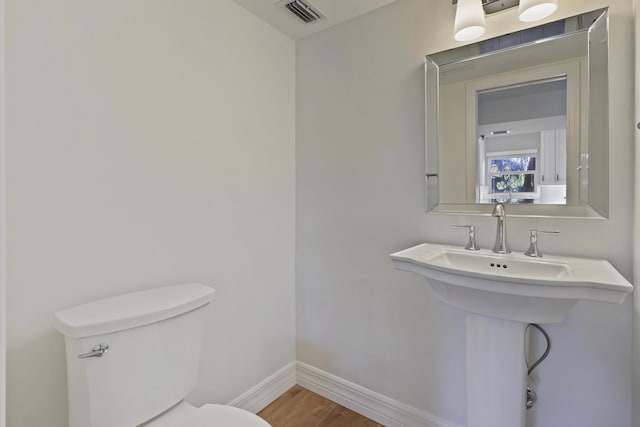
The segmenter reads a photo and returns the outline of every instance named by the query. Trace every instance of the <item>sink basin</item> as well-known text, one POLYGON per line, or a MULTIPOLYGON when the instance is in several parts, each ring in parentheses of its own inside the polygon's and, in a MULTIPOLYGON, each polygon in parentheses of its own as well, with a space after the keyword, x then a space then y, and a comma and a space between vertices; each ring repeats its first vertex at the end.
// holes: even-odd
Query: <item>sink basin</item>
POLYGON ((470 251, 452 246, 425 243, 390 255, 397 269, 414 272, 425 277, 441 300, 451 305, 469 312, 496 318, 527 323, 560 323, 572 305, 579 300, 589 300, 621 304, 634 287, 606 260, 547 255, 543 258, 531 258, 519 253, 496 254, 488 250, 470 251))

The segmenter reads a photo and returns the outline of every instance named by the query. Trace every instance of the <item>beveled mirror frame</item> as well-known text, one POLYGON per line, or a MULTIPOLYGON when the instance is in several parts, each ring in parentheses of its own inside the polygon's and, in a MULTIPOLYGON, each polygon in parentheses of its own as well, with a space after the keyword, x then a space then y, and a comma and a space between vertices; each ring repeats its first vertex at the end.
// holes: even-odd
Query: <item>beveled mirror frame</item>
MULTIPOLYGON (((609 56, 609 23, 608 8, 602 8, 560 20, 565 23, 564 32, 550 37, 543 36, 531 39, 530 29, 432 54, 426 56, 425 73, 425 135, 426 173, 425 177, 426 209, 429 214, 445 214, 489 215, 492 208, 492 204, 464 203, 440 203, 440 173, 444 168, 438 164, 440 133, 440 67, 470 64, 475 59, 489 60, 493 54, 521 54, 526 50, 582 33, 586 34, 588 64, 584 82, 580 82, 582 102, 580 108, 580 131, 573 135, 575 145, 580 147, 575 157, 567 161, 569 167, 576 168, 572 200, 578 201, 564 205, 539 205, 535 204, 515 205, 509 207, 510 214, 517 216, 593 218, 607 218, 609 206, 609 160, 608 156, 609 138, 608 78, 609 56), (503 37, 515 35, 529 31, 527 41, 481 54, 480 43, 498 43, 503 37), (597 98, 597 103, 589 102, 597 98), (598 41, 594 48, 593 40, 598 41)), ((468 123, 460 123, 466 127, 468 123)))

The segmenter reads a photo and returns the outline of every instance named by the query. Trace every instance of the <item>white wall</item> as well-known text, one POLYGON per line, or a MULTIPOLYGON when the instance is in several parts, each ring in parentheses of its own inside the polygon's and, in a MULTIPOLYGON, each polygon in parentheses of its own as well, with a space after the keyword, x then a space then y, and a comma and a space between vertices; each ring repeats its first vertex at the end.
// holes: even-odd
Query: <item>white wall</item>
MULTIPOLYGON (((640 292, 634 292, 633 309, 633 382, 633 420, 640 420, 640 302, 640 292)), ((640 150, 636 148, 635 153, 634 220, 633 270, 634 274, 634 285, 640 284, 640 150)), ((640 12, 640 1, 634 0, 633 4, 635 19, 635 124, 640 123, 640 12)), ((635 139, 636 147, 640 147, 640 131, 637 127, 635 130, 635 139)))
POLYGON ((6 423, 6 258, 5 243, 6 239, 5 218, 5 118, 5 69, 4 65, 5 49, 5 19, 4 15, 5 7, 5 0, 0 0, 0 427, 5 427, 6 423))
MULTIPOLYGON (((460 312, 437 301, 425 282, 417 276, 394 270, 387 254, 424 241, 464 244, 465 234, 450 228, 450 224, 476 223, 479 242, 485 249, 494 243, 496 221, 487 217, 428 215, 424 214, 424 112, 423 83, 424 55, 454 47, 452 32, 454 10, 447 1, 401 0, 355 20, 297 42, 297 146, 297 273, 297 348, 298 360, 465 426, 464 317, 460 312)), ((631 427, 631 298, 622 306, 583 302, 574 306, 565 323, 547 326, 554 344, 550 356, 539 369, 538 404, 530 413, 530 427, 603 426, 631 427)), ((610 220, 509 219, 509 241, 514 252, 527 250, 529 228, 560 229, 561 235, 540 241, 542 251, 608 258, 628 279, 632 274, 632 154, 633 60, 631 0, 611 0, 611 143, 610 220)), ((487 19, 488 37, 520 29, 515 9, 487 19)), ((600 0, 563 0, 555 19, 608 5, 600 0)))
POLYGON ((8 425, 12 427, 67 426, 66 378, 63 339, 51 326, 54 311, 106 296, 162 285, 198 280, 217 289, 209 314, 201 384, 190 400, 196 404, 229 401, 295 359, 294 332, 294 97, 295 43, 230 0, 135 0, 61 0, 57 1, 11 0, 7 2, 7 51, 8 361, 8 425))

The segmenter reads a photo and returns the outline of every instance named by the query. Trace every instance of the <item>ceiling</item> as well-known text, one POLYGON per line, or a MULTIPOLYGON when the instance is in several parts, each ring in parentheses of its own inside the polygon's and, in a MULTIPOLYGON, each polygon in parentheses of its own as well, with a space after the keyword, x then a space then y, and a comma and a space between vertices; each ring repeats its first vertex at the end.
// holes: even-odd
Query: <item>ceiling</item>
POLYGON ((364 14, 397 0, 303 0, 310 3, 322 12, 327 18, 310 24, 306 24, 282 6, 281 0, 233 0, 241 5, 295 40, 317 32, 364 14))

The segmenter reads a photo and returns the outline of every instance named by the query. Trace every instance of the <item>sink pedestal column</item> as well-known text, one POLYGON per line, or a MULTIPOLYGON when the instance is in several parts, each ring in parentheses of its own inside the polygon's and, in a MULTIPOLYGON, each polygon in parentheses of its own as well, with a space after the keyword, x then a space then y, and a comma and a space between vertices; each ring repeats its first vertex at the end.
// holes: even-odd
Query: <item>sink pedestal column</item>
POLYGON ((526 380, 527 372, 524 348, 525 344, 524 335, 527 324, 467 313, 466 318, 466 363, 467 385, 467 427, 525 427, 526 380))

